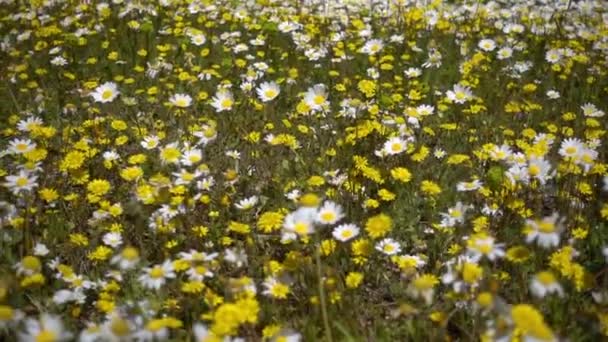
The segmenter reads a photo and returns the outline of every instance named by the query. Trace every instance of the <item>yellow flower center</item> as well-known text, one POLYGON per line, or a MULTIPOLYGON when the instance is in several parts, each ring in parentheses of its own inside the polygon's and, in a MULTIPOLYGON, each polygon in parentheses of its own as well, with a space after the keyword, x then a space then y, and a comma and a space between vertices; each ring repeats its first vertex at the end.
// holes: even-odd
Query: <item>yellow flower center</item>
POLYGON ((336 216, 335 213, 331 212, 325 212, 321 214, 321 219, 326 222, 330 222, 334 220, 335 220, 336 216))
POLYGON ((551 233, 555 231, 555 226, 553 223, 549 222, 540 222, 542 223, 538 224, 538 229, 540 232, 547 233, 551 233))
POLYGON ((53 342, 58 340, 58 337, 55 332, 48 330, 41 330, 34 340, 37 342, 53 342))
POLYGON ((133 260, 137 259, 139 255, 137 250, 136 249, 131 247, 126 247, 122 252, 122 257, 125 259, 129 260, 133 260))
POLYGON ((353 235, 352 231, 348 230, 343 230, 340 234, 340 236, 344 239, 349 239, 353 235))
POLYGON ((120 318, 114 318, 111 323, 110 328, 110 329, 114 335, 119 336, 123 336, 127 335, 130 331, 130 329, 128 323, 124 320, 120 318))
POLYGON ((38 270, 41 268, 41 264, 39 259, 33 256, 27 256, 22 259, 22 266, 27 269, 30 270, 38 270))
POLYGON ((155 266, 149 273, 150 277, 154 279, 164 278, 164 270, 159 266, 155 266))
POLYGON ((460 91, 456 91, 458 92, 455 92, 455 97, 457 100, 461 100, 465 99, 466 96, 464 92, 460 91))
POLYGON ((402 150, 403 148, 401 143, 396 142, 391 145, 391 151, 394 152, 398 152, 402 150))
POLYGON ((313 102, 317 105, 322 105, 325 101, 325 97, 321 95, 317 95, 313 98, 313 102))
POLYGON ((21 177, 17 178, 16 182, 15 182, 17 186, 22 187, 26 186, 28 183, 28 179, 25 177, 21 177))
POLYGON ((269 89, 265 91, 264 94, 267 98, 274 98, 277 94, 277 92, 276 91, 272 89, 269 89))
POLYGON ((4 305, 0 305, 0 321, 5 321, 9 320, 13 318, 14 312, 12 308, 8 306, 4 305))
POLYGON ((178 107, 187 107, 188 105, 188 101, 186 99, 180 98, 175 101, 175 105, 178 107))
POLYGON ((295 232, 299 235, 306 235, 308 232, 309 231, 308 226, 309 225, 304 222, 297 222, 294 226, 294 232, 295 232))
POLYGON ((542 284, 546 286, 554 284, 556 280, 554 276, 551 272, 542 272, 538 274, 537 275, 537 280, 542 284))
POLYGON ((565 151, 566 153, 571 155, 576 153, 577 151, 576 147, 572 146, 571 146, 565 149, 565 151))
POLYGON ((226 108, 230 108, 232 106, 233 102, 231 99, 225 99, 221 101, 221 107, 226 108))
POLYGON ((541 170, 539 166, 535 165, 530 165, 528 169, 529 175, 534 177, 539 175, 541 170))
POLYGON ((101 96, 102 98, 102 99, 106 100, 110 99, 113 95, 113 92, 111 90, 107 89, 103 91, 101 96))

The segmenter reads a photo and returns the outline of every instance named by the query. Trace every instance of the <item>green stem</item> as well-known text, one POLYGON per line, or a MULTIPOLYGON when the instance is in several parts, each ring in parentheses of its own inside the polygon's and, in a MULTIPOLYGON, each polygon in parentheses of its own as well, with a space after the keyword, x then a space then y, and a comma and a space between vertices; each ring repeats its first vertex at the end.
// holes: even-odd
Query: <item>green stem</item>
POLYGON ((318 288, 321 305, 321 309, 324 326, 326 338, 327 341, 331 342, 333 341, 328 317, 327 306, 323 281, 320 253, 320 244, 318 244, 315 253, 316 266, 317 270, 318 282, 318 288))

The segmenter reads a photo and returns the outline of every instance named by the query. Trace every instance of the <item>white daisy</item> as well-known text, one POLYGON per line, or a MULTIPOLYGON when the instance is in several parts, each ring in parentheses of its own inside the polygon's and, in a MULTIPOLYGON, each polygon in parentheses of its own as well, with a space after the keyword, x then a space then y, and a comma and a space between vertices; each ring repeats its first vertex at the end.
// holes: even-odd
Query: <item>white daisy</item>
POLYGON ((144 273, 138 278, 140 282, 145 288, 158 290, 162 286, 165 284, 167 279, 175 278, 176 275, 171 260, 167 260, 162 264, 156 265, 152 267, 145 267, 143 270, 144 273))
POLYGON ((258 202, 258 197, 254 195, 247 198, 241 200, 237 203, 235 205, 236 208, 242 210, 248 210, 254 207, 258 202))
POLYGON ((577 159, 581 154, 584 149, 584 145, 582 141, 576 138, 568 138, 563 141, 558 152, 562 157, 567 158, 577 159))
POLYGON ((217 112, 219 112, 231 110, 234 104, 234 98, 232 94, 229 90, 225 89, 220 89, 212 99, 211 105, 215 108, 217 112))
POLYGON ((152 135, 153 136, 149 136, 145 137, 141 143, 141 145, 144 149, 149 150, 156 148, 159 144, 160 142, 160 138, 156 136, 152 135))
POLYGON ((483 39, 478 43, 478 47, 482 50, 488 52, 493 51, 496 47, 496 43, 491 39, 483 39))
POLYGON ((117 88, 116 83, 112 82, 107 82, 97 87, 91 95, 97 103, 98 102, 105 103, 112 102, 120 93, 117 88))
POLYGON ((103 237, 102 240, 105 244, 114 248, 116 248, 122 244, 123 242, 121 234, 118 232, 108 232, 110 233, 106 233, 103 237))
POLYGON ((308 89, 304 96, 304 100, 308 107, 314 110, 321 110, 329 106, 327 90, 325 85, 321 84, 317 84, 312 87, 308 89))
POLYGON ((192 102, 192 99, 190 95, 177 93, 172 96, 169 100, 171 104, 179 108, 185 108, 190 106, 192 102))
POLYGON ((338 241, 345 242, 354 238, 358 236, 360 231, 360 228, 354 224, 347 223, 349 224, 342 224, 334 228, 332 232, 332 236, 338 241))
POLYGON ((22 169, 17 175, 10 175, 6 176, 6 182, 2 184, 11 190, 12 193, 16 195, 23 191, 29 191, 38 186, 37 182, 37 176, 27 171, 22 169))
POLYGON ((563 289, 559 283, 559 282, 553 273, 549 271, 543 271, 536 274, 533 278, 530 284, 530 290, 533 295, 538 298, 544 298, 546 295, 554 293, 561 297, 564 294, 563 289))
POLYGON ((314 221, 316 217, 317 211, 315 208, 302 207, 293 212, 292 212, 285 216, 283 226, 284 230, 288 233, 293 233, 297 235, 303 236, 308 235, 314 232, 314 221))
POLYGON ((316 216, 316 222, 327 225, 330 224, 334 224, 341 220, 344 216, 342 207, 336 203, 331 201, 325 201, 321 208, 320 207, 316 216))
POLYGON ((10 153, 17 154, 23 154, 31 151, 35 149, 36 148, 36 144, 30 140, 28 139, 13 139, 9 144, 8 149, 10 153))
POLYGON ((18 333, 19 341, 24 342, 55 341, 59 342, 60 341, 68 340, 73 336, 70 332, 65 330, 62 322, 60 318, 49 314, 43 313, 38 320, 30 318, 26 320, 25 325, 26 331, 18 333))
POLYGON ((372 39, 368 41, 367 41, 361 49, 360 51, 363 53, 370 55, 374 55, 380 51, 383 47, 384 46, 383 42, 379 39, 372 39))
POLYGON ((191 34, 190 37, 191 43, 197 46, 201 46, 201 45, 205 44, 206 40, 206 36, 205 35, 201 33, 196 33, 198 34, 191 34))
POLYGON ((396 241, 390 238, 385 238, 377 243, 375 247, 375 249, 387 255, 393 255, 397 254, 401 251, 401 247, 400 244, 396 241))
POLYGON ((392 137, 387 140, 384 145, 383 150, 386 154, 391 155, 396 155, 401 153, 405 151, 407 147, 407 143, 406 140, 405 140, 400 137, 392 137))
POLYGON ((563 227, 556 212, 550 216, 545 217, 541 219, 532 220, 528 219, 526 222, 524 229, 524 234, 526 234, 526 242, 531 243, 536 240, 537 244, 544 248, 555 247, 559 245, 560 238, 560 234, 563 229, 563 227))
POLYGON ((258 96, 262 102, 268 102, 276 98, 279 94, 280 93, 280 89, 276 82, 263 82, 256 90, 258 96))
POLYGON ((469 100, 473 97, 473 95, 469 87, 465 87, 458 84, 454 85, 452 90, 448 90, 446 94, 449 100, 455 103, 462 104, 469 100))

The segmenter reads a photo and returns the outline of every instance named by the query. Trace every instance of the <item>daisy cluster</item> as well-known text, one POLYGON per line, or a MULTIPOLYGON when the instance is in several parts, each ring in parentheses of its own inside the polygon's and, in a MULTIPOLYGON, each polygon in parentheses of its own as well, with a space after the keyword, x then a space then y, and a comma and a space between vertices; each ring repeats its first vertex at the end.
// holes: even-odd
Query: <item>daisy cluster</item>
POLYGON ((170 0, 134 1, 0 0, 0 256, 0 339, 10 341, 310 341, 327 340, 433 341, 448 340, 516 341, 601 340, 608 336, 608 153, 606 146, 608 98, 608 2, 600 0, 386 1, 170 0))

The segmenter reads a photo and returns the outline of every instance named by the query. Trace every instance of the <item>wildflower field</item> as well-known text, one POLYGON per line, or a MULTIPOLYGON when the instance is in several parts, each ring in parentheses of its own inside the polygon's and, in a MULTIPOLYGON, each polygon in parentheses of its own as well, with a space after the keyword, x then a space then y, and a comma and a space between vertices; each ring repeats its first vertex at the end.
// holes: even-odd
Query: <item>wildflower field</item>
POLYGON ((598 341, 608 339, 608 119, 608 2, 602 0, 386 1, 171 0, 145 1, 0 0, 0 341, 562 341, 598 341))

